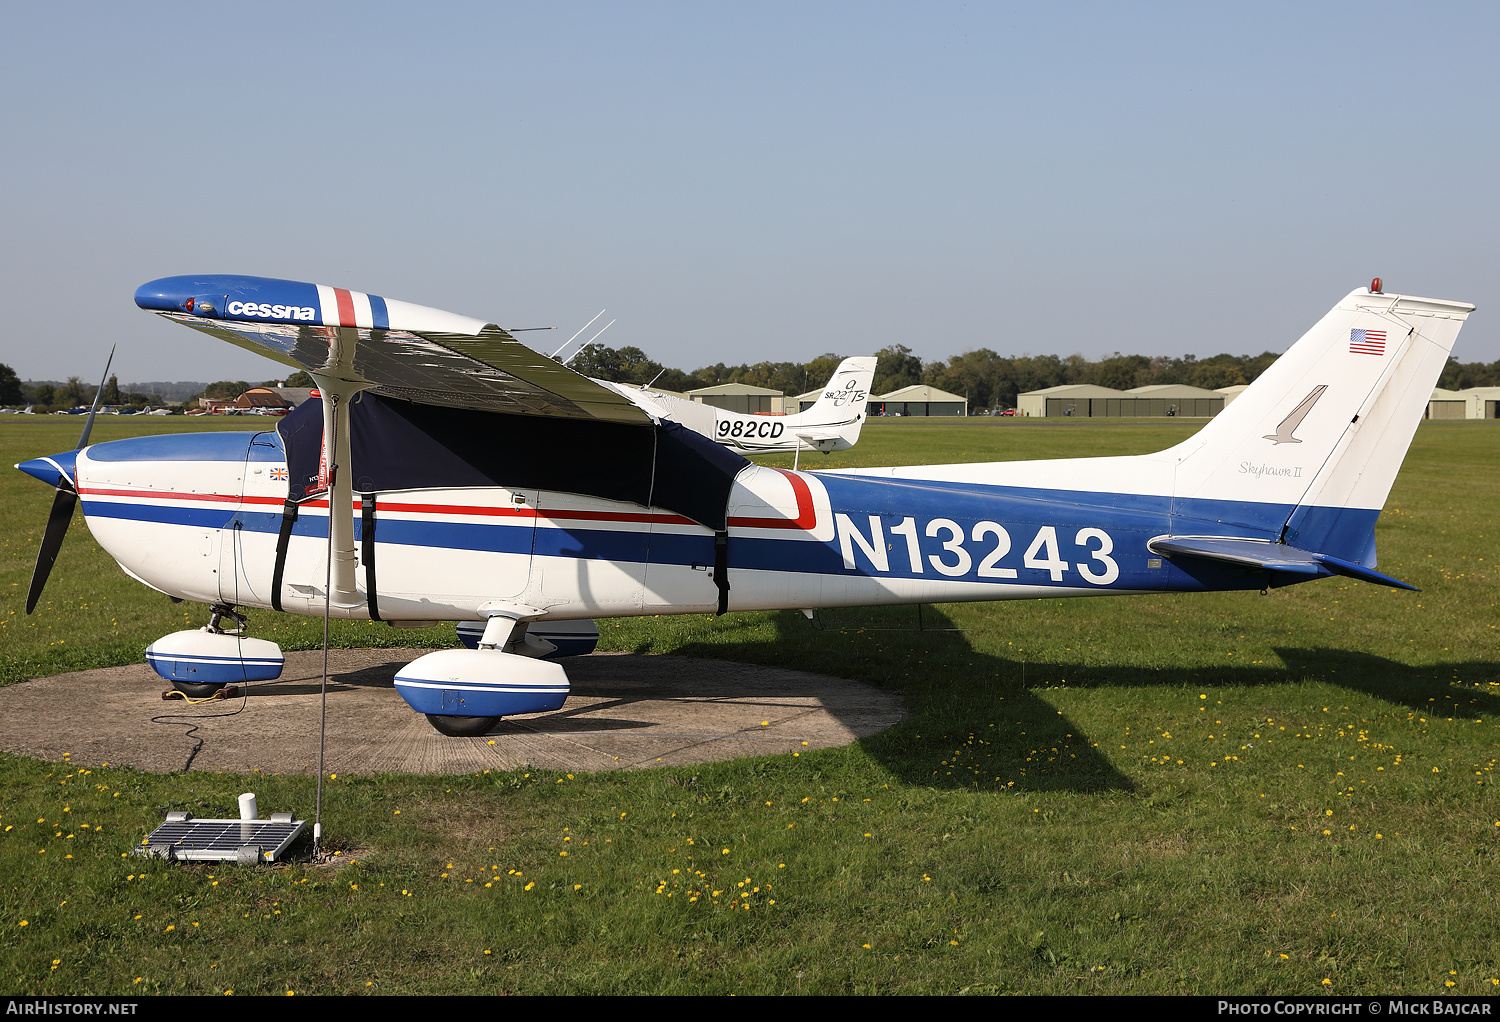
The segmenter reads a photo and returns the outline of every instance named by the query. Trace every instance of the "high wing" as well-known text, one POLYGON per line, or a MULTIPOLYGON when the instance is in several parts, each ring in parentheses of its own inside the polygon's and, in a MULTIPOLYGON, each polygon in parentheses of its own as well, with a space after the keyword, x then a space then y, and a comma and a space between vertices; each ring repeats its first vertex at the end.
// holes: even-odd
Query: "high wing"
POLYGON ((525 346, 502 328, 478 319, 346 289, 286 280, 238 275, 164 277, 141 286, 134 296, 139 307, 293 367, 313 372, 333 372, 352 383, 370 385, 376 393, 424 404, 503 413, 647 424, 653 417, 628 398, 525 346))

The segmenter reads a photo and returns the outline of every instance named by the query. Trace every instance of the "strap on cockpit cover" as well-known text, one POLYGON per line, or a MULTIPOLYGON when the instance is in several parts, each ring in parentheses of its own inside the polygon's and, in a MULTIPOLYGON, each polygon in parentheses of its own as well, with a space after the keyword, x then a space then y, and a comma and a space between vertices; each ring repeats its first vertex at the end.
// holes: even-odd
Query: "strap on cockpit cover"
POLYGON ((374 621, 382 620, 379 614, 376 579, 375 551, 376 509, 376 495, 371 492, 366 492, 361 495, 361 558, 365 571, 366 595, 367 607, 370 619, 374 621))
POLYGON ((285 503, 275 551, 271 593, 272 608, 279 612, 283 611, 281 594, 284 572, 290 537, 299 513, 299 503, 289 498, 285 503))

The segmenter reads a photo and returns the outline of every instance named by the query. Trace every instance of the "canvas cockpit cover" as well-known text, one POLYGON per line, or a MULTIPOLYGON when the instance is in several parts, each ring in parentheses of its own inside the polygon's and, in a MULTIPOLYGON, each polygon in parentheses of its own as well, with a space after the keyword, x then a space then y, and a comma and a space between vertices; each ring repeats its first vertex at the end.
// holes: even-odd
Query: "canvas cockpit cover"
MULTIPOLYGON (((670 510, 715 531, 725 530, 728 499, 734 478, 749 462, 739 455, 672 421, 641 425, 592 420, 502 414, 413 403, 364 392, 349 403, 352 457, 348 463, 356 493, 432 488, 505 486, 575 493, 670 510)), ((313 397, 284 417, 276 427, 286 451, 292 501, 300 501, 317 489, 323 422, 321 401, 313 397)))

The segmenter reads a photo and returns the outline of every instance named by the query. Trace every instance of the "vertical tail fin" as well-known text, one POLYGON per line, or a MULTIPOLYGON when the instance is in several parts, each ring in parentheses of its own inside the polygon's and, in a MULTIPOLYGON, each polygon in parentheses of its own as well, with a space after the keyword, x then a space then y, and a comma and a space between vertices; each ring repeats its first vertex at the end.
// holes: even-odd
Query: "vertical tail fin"
POLYGON ((827 450, 847 449, 857 443, 864 421, 877 360, 875 356, 861 356, 844 359, 826 384, 819 399, 805 411, 788 416, 786 422, 788 432, 798 437, 809 447, 827 450))
POLYGON ((1461 303, 1358 290, 1341 301, 1201 432, 1164 454, 1174 456, 1173 511, 1186 517, 1200 517, 1195 501, 1231 501, 1293 508, 1282 527, 1282 539, 1289 544, 1374 567, 1373 528, 1459 330, 1473 306, 1461 303))

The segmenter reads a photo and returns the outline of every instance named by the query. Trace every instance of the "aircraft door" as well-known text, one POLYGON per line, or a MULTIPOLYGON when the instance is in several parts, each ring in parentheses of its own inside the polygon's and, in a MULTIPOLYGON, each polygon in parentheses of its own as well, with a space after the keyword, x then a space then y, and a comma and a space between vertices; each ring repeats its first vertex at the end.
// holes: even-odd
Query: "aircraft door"
POLYGON ((524 601, 545 606, 568 603, 600 613, 641 612, 650 542, 650 514, 637 505, 569 493, 542 491, 535 515, 536 528, 530 587, 524 601))
POLYGON ((240 480, 238 498, 224 527, 216 535, 220 599, 231 605, 270 606, 269 584, 281 509, 287 490, 286 473, 280 441, 274 432, 259 432, 250 438, 240 480))
POLYGON ((497 487, 478 489, 389 491, 374 493, 373 506, 366 510, 358 492, 354 511, 358 586, 368 594, 373 585, 380 617, 387 620, 428 619, 450 613, 466 613, 484 602, 519 598, 527 589, 531 577, 538 493, 535 489, 497 487), (367 538, 366 522, 374 528, 367 538))
POLYGON ((540 492, 536 489, 518 489, 498 488, 499 518, 502 538, 496 551, 497 559, 495 570, 486 572, 475 595, 485 599, 506 599, 518 597, 529 588, 534 562, 534 550, 540 492))

